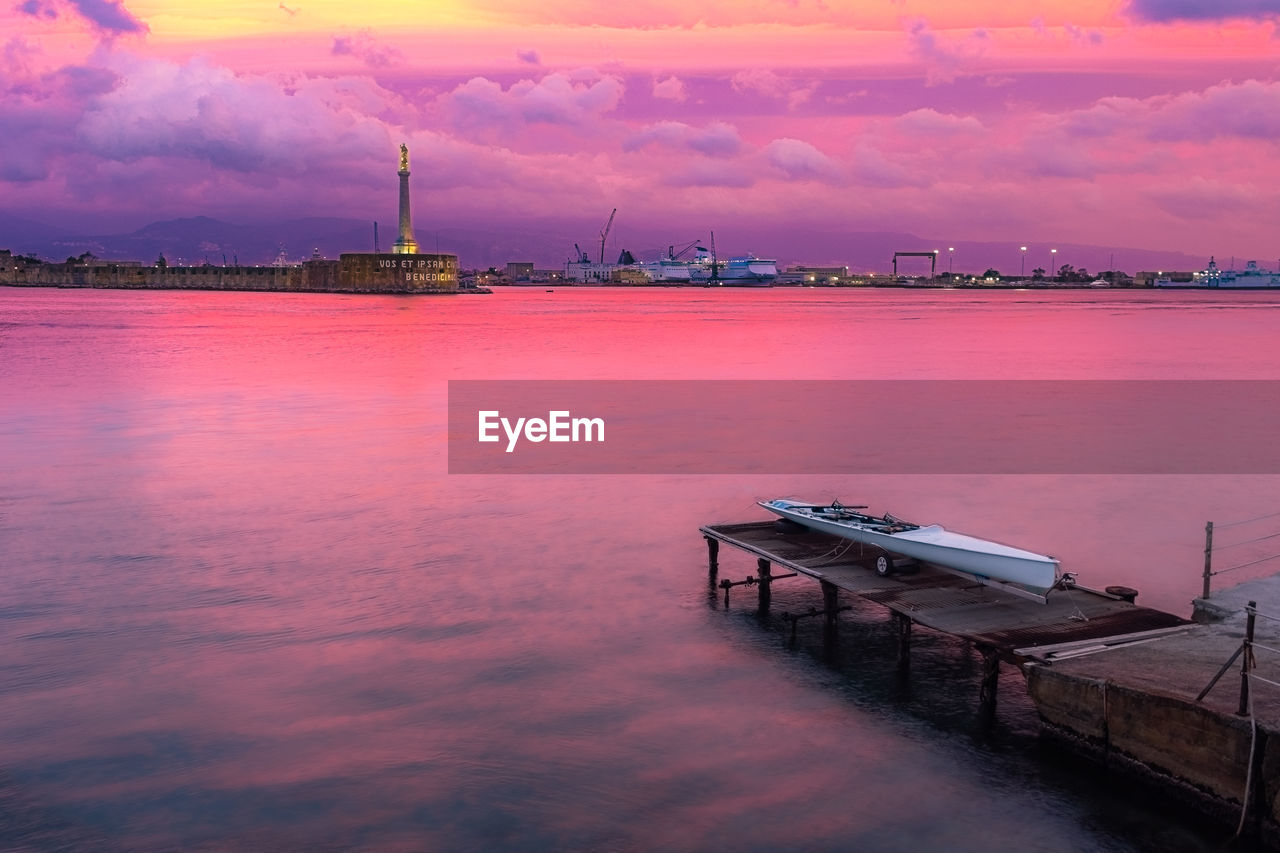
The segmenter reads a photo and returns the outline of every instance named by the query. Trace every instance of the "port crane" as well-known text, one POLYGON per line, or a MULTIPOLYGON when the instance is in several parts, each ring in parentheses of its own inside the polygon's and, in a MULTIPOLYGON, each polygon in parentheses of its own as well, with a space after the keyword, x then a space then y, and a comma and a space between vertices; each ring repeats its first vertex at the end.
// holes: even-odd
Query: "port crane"
POLYGON ((710 247, 712 256, 711 275, 711 281, 718 283, 718 273, 719 267, 715 244, 714 231, 710 231, 710 247))
POLYGON ((604 264, 604 259, 605 243, 612 226, 617 210, 615 207, 612 212, 605 227, 601 232, 600 237, 600 263, 604 264))
POLYGON ((695 247, 700 248, 699 243, 702 241, 698 238, 684 245, 677 252, 674 244, 669 245, 668 250, 668 258, 671 260, 677 260, 695 247))

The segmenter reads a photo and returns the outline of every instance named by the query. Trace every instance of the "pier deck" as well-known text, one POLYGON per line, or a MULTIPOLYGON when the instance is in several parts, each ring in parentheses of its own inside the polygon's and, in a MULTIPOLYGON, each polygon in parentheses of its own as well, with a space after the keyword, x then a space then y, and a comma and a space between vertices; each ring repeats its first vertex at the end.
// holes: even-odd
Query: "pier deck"
MULTIPOLYGON (((1189 808, 1262 841, 1270 849, 1280 849, 1280 575, 1249 582, 1196 605, 1202 616, 1216 621, 1201 625, 1112 595, 1080 587, 1054 590, 1041 604, 927 565, 912 572, 880 577, 873 569, 881 550, 820 533, 783 528, 773 521, 702 526, 708 544, 711 580, 715 583, 721 542, 756 556, 761 610, 767 609, 776 566, 821 582, 825 609, 807 615, 824 614, 834 635, 839 590, 886 606, 899 625, 899 667, 906 667, 912 623, 973 642, 985 659, 978 704, 986 722, 992 718, 1001 659, 1018 664, 1046 733, 1125 779, 1149 780, 1178 808, 1189 808)), ((746 581, 725 581, 726 590, 746 581)))
MULTIPOLYGON (((1044 603, 1031 601, 944 570, 925 565, 883 577, 873 571, 875 558, 884 553, 881 549, 818 532, 786 530, 774 521, 702 526, 701 532, 708 540, 736 547, 770 563, 831 585, 836 589, 879 604, 911 622, 970 641, 1016 663, 1035 658, 1049 663, 1059 657, 1073 657, 1087 651, 1100 651, 1178 631, 1191 623, 1177 616, 1142 606, 1102 592, 1077 587, 1053 591, 1044 603)), ((712 573, 716 571, 716 548, 712 552, 712 573)))

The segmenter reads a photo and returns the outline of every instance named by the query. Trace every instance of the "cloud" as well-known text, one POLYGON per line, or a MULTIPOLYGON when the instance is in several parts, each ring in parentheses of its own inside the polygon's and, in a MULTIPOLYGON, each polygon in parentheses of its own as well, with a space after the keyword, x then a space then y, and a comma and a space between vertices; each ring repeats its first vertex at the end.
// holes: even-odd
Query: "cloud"
POLYGON ((69 0, 80 15, 89 21, 98 29, 109 34, 143 33, 149 31, 147 26, 128 11, 121 3, 114 0, 69 0))
POLYGON ((108 92, 117 84, 117 75, 104 69, 81 66, 67 66, 49 73, 34 75, 26 68, 25 57, 30 50, 24 42, 14 39, 7 44, 5 50, 8 73, 5 80, 5 133, 0 135, 0 180, 17 183, 39 182, 51 176, 54 162, 75 152, 78 146, 76 127, 84 107, 96 97, 108 92))
POLYGON ((770 97, 777 98, 785 97, 791 88, 790 83, 772 70, 763 68, 750 68, 736 73, 730 80, 733 89, 738 92, 751 91, 770 97))
POLYGON ((1183 93, 1165 101, 1154 99, 1149 100, 1149 138, 1156 140, 1204 140, 1228 136, 1266 140, 1280 138, 1280 82, 1265 83, 1257 80, 1249 80, 1239 84, 1223 83, 1199 92, 1183 93))
POLYGON ((523 63, 535 66, 541 65, 541 60, 539 54, 536 50, 529 49, 525 50, 516 50, 516 57, 523 63))
POLYGON ((951 82, 964 74, 967 66, 984 53, 989 41, 989 34, 983 29, 974 29, 963 40, 945 39, 931 29, 925 19, 917 18, 904 22, 911 52, 925 67, 926 82, 930 85, 951 82))
POLYGON ((646 126, 623 143, 624 150, 631 151, 638 150, 652 144, 658 144, 670 147, 684 147, 709 156, 726 157, 737 154, 744 145, 735 126, 722 122, 713 122, 702 128, 696 128, 681 122, 664 121, 646 126))
POLYGON ((592 72, 579 72, 571 75, 557 72, 537 80, 520 80, 504 90, 501 84, 483 77, 472 78, 442 97, 441 102, 462 125, 521 122, 573 126, 585 123, 615 109, 623 94, 624 86, 621 80, 612 76, 599 76, 592 72))
POLYGON ((269 177, 325 175, 351 177, 393 147, 387 127, 368 114, 381 109, 404 108, 389 94, 367 80, 348 78, 302 78, 286 93, 275 80, 263 76, 239 75, 197 59, 184 64, 117 56, 122 80, 108 92, 89 99, 77 127, 78 141, 103 159, 129 163, 153 157, 202 162, 221 170, 269 177))
POLYGON ((1164 95, 1143 99, 1120 97, 1103 98, 1088 109, 1071 111, 1060 118, 1060 128, 1066 136, 1079 138, 1100 137, 1131 132, 1152 141, 1207 141, 1219 137, 1270 140, 1280 137, 1280 83, 1248 80, 1241 83, 1222 83, 1198 92, 1186 92, 1171 96, 1164 95))
POLYGON ((287 14, 291 17, 294 17, 301 10, 298 8, 292 8, 286 5, 282 1, 278 5, 279 9, 287 14))
POLYGON ((1065 32, 1076 42, 1080 44, 1091 45, 1100 45, 1104 40, 1103 34, 1100 30, 1094 29, 1087 30, 1067 23, 1064 27, 1065 32))
POLYGON ((789 108, 793 109, 809 100, 818 87, 818 83, 810 81, 802 82, 780 76, 772 70, 763 68, 749 68, 734 74, 730 82, 736 92, 751 92, 771 98, 787 100, 789 108))
POLYGON ((1268 19, 1280 16, 1280 0, 1129 0, 1126 9, 1136 18, 1151 22, 1223 20, 1234 18, 1268 19))
POLYGON ((661 80, 655 80, 652 93, 655 98, 683 102, 687 99, 686 89, 682 81, 673 75, 661 80))
POLYGON ((15 7, 18 11, 32 17, 42 17, 48 19, 56 19, 58 16, 57 10, 50 3, 42 2, 42 0, 27 0, 15 7))
POLYGON ((842 169, 838 163, 808 142, 792 138, 780 138, 772 141, 763 148, 766 161, 790 180, 835 180, 841 177, 842 169))
POLYGON ((970 134, 983 133, 986 129, 980 120, 972 116, 961 116, 939 112, 931 108, 922 108, 903 114, 892 121, 895 128, 904 132, 935 136, 949 136, 957 134, 970 134))
MULTIPOLYGON (((69 0, 70 5, 78 15, 92 24, 95 29, 111 36, 124 34, 149 32, 148 27, 116 0, 69 0)), ((53 0, 24 0, 13 8, 20 13, 28 16, 49 19, 57 19, 60 15, 53 0)))
POLYGON ((370 30, 365 29, 348 35, 334 37, 330 54, 337 56, 351 56, 359 59, 366 65, 372 68, 384 68, 403 60, 403 54, 394 47, 379 43, 370 30))
POLYGON ((0 56, 3 60, 3 68, 7 82, 12 85, 21 86, 20 82, 30 74, 30 61, 40 51, 21 36, 14 36, 9 39, 0 50, 0 56))

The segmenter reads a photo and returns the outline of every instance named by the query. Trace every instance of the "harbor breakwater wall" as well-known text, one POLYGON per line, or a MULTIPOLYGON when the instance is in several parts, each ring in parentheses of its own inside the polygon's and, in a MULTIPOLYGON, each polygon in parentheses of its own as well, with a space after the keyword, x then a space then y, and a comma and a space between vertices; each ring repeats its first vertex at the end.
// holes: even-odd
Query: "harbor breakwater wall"
POLYGON ((1250 719, 1182 697, 1059 671, 1047 666, 1031 665, 1026 668, 1028 690, 1049 733, 1075 752, 1115 770, 1151 779, 1193 808, 1225 824, 1236 822, 1249 785, 1249 813, 1259 834, 1267 840, 1269 849, 1280 847, 1280 740, 1273 727, 1259 721, 1255 732, 1250 719))
POLYGON ((38 287, 126 289, 167 289, 425 294, 458 292, 458 260, 453 254, 342 254, 338 260, 316 259, 284 266, 170 266, 163 264, 148 266, 126 262, 115 263, 99 261, 53 264, 0 252, 0 285, 38 287))
POLYGON ((1280 574, 1250 581, 1193 601, 1195 624, 1181 632, 1049 663, 1027 662, 1023 667, 1029 693, 1050 739, 1105 767, 1110 774, 1153 782, 1173 807, 1205 815, 1230 833, 1238 828, 1243 807, 1247 819, 1242 827, 1250 842, 1267 850, 1280 850, 1280 574))

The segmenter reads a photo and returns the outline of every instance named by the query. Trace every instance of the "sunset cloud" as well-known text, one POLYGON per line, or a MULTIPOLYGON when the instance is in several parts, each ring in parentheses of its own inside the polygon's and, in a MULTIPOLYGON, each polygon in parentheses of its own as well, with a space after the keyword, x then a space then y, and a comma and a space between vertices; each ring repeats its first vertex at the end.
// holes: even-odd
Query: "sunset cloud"
POLYGON ((484 78, 472 78, 454 89, 441 100, 464 125, 479 123, 543 123, 557 125, 578 125, 616 109, 624 90, 621 79, 611 76, 600 76, 588 70, 573 76, 559 72, 547 75, 539 80, 521 80, 504 89, 500 83, 484 78))
POLYGON ((837 162, 808 142, 792 138, 781 138, 771 141, 763 150, 768 162, 789 180, 837 180, 841 178, 843 170, 837 162))
POLYGON ((646 126, 623 143, 624 150, 636 150, 654 143, 671 147, 684 147, 706 155, 724 157, 739 153, 743 147, 743 142, 736 128, 724 122, 715 122, 700 128, 690 126, 681 122, 668 121, 646 126))
POLYGON ((1232 18, 1268 18, 1280 15, 1280 0, 1130 0, 1127 9, 1138 18, 1150 21, 1198 21, 1221 20, 1232 18))
POLYGON ((1092 240, 1215 251, 1222 245, 1270 245, 1268 186, 1280 135, 1280 43, 1254 21, 1274 15, 1277 3, 1136 0, 1127 6, 1096 0, 1038 6, 1035 22, 1021 9, 972 10, 934 0, 882 7, 761 0, 690 5, 667 0, 631 7, 567 0, 439 4, 428 27, 375 0, 357 11, 332 3, 215 9, 130 0, 17 0, 0 11, 6 34, 0 53, 0 103, 7 133, 0 135, 0 212, 54 217, 219 215, 234 220, 318 210, 367 219, 395 205, 394 159, 400 140, 412 146, 416 208, 426 217, 469 218, 495 230, 533 218, 550 222, 616 206, 634 233, 651 233, 654 246, 675 228, 777 220, 776 239, 785 246, 807 218, 826 218, 856 229, 1007 239, 1092 240), (1203 216, 1235 203, 1250 216, 1203 216))
POLYGON ((905 22, 911 53, 924 65, 926 78, 930 84, 935 84, 951 82, 966 71, 968 65, 985 52, 990 37, 985 29, 974 29, 962 38, 956 39, 942 35, 932 30, 925 19, 918 18, 905 22))
POLYGON ((655 80, 652 94, 656 98, 680 102, 686 101, 687 95, 683 82, 675 76, 669 76, 661 80, 655 80))
POLYGON ((330 53, 336 56, 354 56, 371 68, 385 68, 403 59, 403 55, 398 49, 381 43, 367 30, 362 30, 355 33, 334 37, 330 53))

